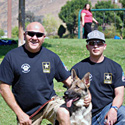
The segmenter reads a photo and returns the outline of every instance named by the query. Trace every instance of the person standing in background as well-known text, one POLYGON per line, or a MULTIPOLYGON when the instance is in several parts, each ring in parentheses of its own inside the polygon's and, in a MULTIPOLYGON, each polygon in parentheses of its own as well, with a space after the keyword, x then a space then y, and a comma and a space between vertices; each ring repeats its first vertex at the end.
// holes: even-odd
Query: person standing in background
POLYGON ((81 12, 81 16, 82 26, 84 27, 84 31, 83 38, 87 38, 87 34, 91 32, 92 31, 91 27, 93 20, 97 25, 98 23, 95 18, 94 19, 91 11, 90 6, 87 2, 87 5, 86 3, 82 11, 81 12))

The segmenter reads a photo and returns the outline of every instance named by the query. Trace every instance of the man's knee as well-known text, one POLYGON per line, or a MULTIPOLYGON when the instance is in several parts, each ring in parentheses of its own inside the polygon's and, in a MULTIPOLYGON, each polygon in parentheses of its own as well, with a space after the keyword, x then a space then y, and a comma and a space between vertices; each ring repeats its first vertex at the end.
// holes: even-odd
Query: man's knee
POLYGON ((70 115, 68 110, 62 107, 58 109, 57 114, 57 119, 59 120, 63 120, 61 119, 65 120, 69 120, 70 119, 70 115))
POLYGON ((125 112, 125 106, 122 105, 119 109, 118 112, 119 113, 125 116, 124 110, 125 112))
POLYGON ((118 111, 118 121, 124 121, 125 124, 125 115, 124 110, 125 112, 125 106, 121 106, 118 111))

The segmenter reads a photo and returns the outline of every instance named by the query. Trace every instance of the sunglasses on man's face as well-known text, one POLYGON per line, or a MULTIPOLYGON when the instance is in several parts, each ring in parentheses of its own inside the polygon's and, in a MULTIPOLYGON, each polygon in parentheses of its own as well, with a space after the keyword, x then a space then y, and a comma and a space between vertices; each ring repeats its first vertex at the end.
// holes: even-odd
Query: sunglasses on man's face
POLYGON ((35 34, 37 38, 41 37, 45 34, 43 33, 30 31, 26 31, 26 34, 30 36, 31 37, 33 37, 35 34))
POLYGON ((105 42, 100 40, 92 40, 88 42, 88 45, 92 46, 96 45, 100 46, 104 45, 105 42))

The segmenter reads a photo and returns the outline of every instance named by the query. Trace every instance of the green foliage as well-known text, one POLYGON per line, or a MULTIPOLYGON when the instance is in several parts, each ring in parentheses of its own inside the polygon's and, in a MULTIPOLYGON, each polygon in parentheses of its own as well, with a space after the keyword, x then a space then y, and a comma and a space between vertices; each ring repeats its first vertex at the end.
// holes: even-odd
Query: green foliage
POLYGON ((78 14, 80 9, 84 9, 83 8, 86 3, 89 3, 91 6, 91 3, 87 0, 73 0, 71 1, 67 1, 67 3, 62 7, 60 12, 59 14, 59 18, 65 23, 66 23, 67 28, 70 33, 71 34, 75 34, 75 31, 77 34, 78 19, 78 14))
POLYGON ((0 30, 0 37, 3 36, 4 36, 4 32, 1 28, 0 30))
POLYGON ((27 25, 31 22, 26 21, 28 22, 25 22, 25 27, 26 29, 27 25))
POLYGON ((120 0, 118 1, 122 4, 122 8, 125 8, 125 0, 120 0))
MULTIPOLYGON (((59 39, 60 37, 57 35, 55 35, 51 38, 55 39, 59 39)), ((50 37, 49 36, 49 38, 50 38, 50 37)))
POLYGON ((19 32, 18 27, 16 26, 12 29, 12 33, 10 34, 12 34, 12 38, 18 38, 19 32))
POLYGON ((56 19, 51 15, 50 16, 49 14, 45 16, 43 20, 43 25, 46 31, 48 36, 51 35, 55 35, 57 33, 58 27, 58 23, 56 19))
POLYGON ((122 34, 123 33, 125 33, 121 30, 123 29, 123 24, 124 26, 125 28, 125 25, 123 23, 123 20, 125 20, 124 13, 124 11, 120 11, 116 14, 119 15, 121 20, 122 20, 122 23, 119 24, 120 28, 119 28, 121 32, 121 33, 122 36, 125 34, 122 34))
POLYGON ((98 28, 98 30, 104 33, 105 34, 105 38, 114 38, 114 36, 118 36, 121 37, 121 35, 119 31, 117 30, 116 29, 115 25, 113 23, 104 30, 103 29, 100 25, 98 28))
MULTIPOLYGON (((104 22, 106 22, 110 24, 110 23, 112 20, 113 15, 114 17, 113 13, 114 15, 113 11, 108 12, 110 11, 105 11, 105 12, 104 14, 101 10, 100 13, 98 10, 97 12, 93 12, 93 14, 96 13, 96 19, 98 20, 99 24, 103 25, 104 22)), ((96 5, 95 3, 95 9, 100 9, 109 8, 107 9, 111 8, 114 8, 112 4, 111 5, 111 1, 98 1, 96 5)))
MULTIPOLYGON (((97 14, 96 15, 96 18, 99 23, 99 25, 102 25, 105 29, 106 25, 112 25, 110 24, 114 23, 117 29, 120 29, 122 25, 123 21, 122 23, 122 20, 120 16, 122 12, 118 12, 118 11, 114 13, 114 11, 99 11, 101 12, 97 11, 92 13, 94 14, 93 15, 97 14)), ((94 8, 97 9, 109 9, 118 8, 118 6, 111 3, 113 2, 110 1, 98 1, 94 8)))
POLYGON ((114 36, 119 36, 120 38, 120 32, 116 30, 115 25, 114 27, 112 23, 112 26, 107 28, 104 32, 105 36, 105 38, 114 38, 114 36))
POLYGON ((35 16, 35 14, 34 13, 30 11, 26 11, 25 16, 25 22, 34 22, 34 21, 42 23, 41 22, 43 21, 41 21, 43 17, 44 16, 35 16))
POLYGON ((122 36, 125 40, 125 27, 122 32, 122 36))
POLYGON ((25 16, 25 22, 31 22, 35 21, 35 17, 34 13, 30 11, 26 11, 25 16))
POLYGON ((62 25, 61 24, 58 30, 58 34, 61 39, 63 35, 66 31, 66 28, 62 25))
POLYGON ((104 31, 103 30, 102 26, 98 26, 98 30, 100 31, 104 31))
MULTIPOLYGON (((91 5, 88 0, 74 0, 70 1, 66 1, 68 2, 62 7, 60 12, 59 15, 60 19, 65 23, 66 23, 67 29, 69 32, 71 34, 67 36, 70 36, 70 38, 74 38, 75 34, 77 34, 78 26, 78 14, 80 9, 84 9, 83 8, 86 3, 89 3, 91 5)), ((103 27, 103 30, 105 30, 105 28, 110 27, 113 23, 116 28, 117 31, 118 29, 120 34, 122 32, 120 31, 122 27, 123 23, 123 11, 104 11, 106 12, 102 11, 97 11, 95 12, 96 11, 92 12, 93 14, 93 15, 99 23, 100 24, 98 25, 103 27)), ((112 4, 111 0, 107 1, 98 1, 94 8, 97 9, 108 9, 119 8, 118 5, 114 4, 112 4)))

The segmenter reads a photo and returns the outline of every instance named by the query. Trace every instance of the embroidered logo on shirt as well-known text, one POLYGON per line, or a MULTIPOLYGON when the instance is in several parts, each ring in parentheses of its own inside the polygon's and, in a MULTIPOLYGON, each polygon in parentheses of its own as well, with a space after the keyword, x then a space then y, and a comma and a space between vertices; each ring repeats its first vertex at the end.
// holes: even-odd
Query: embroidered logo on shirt
POLYGON ((21 66, 22 70, 23 73, 28 73, 30 70, 30 65, 26 63, 25 63, 21 66))
POLYGON ((125 82, 125 79, 124 72, 122 72, 122 81, 125 82))
POLYGON ((66 71, 68 71, 68 69, 62 61, 62 63, 66 71))
POLYGON ((42 62, 43 72, 46 73, 50 73, 50 62, 42 62))
POLYGON ((107 84, 112 84, 112 73, 104 73, 104 83, 107 84))
POLYGON ((90 74, 89 77, 90 81, 92 81, 92 74, 90 74))

